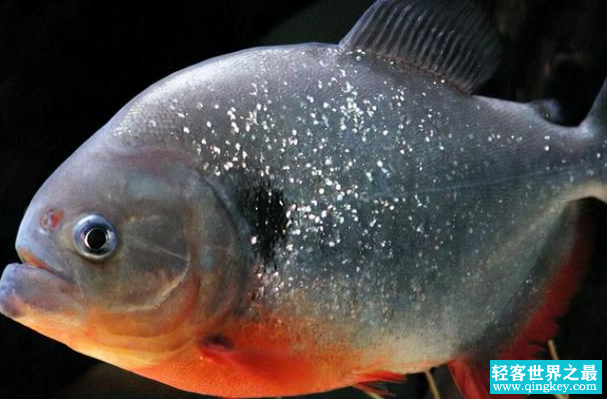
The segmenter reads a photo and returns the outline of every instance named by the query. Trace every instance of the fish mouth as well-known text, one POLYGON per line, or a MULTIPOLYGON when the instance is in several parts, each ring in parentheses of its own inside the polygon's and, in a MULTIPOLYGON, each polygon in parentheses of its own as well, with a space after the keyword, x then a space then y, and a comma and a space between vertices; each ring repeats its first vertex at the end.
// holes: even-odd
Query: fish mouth
POLYGON ((22 263, 21 264, 22 266, 36 269, 41 272, 49 274, 64 281, 65 282, 72 283, 73 281, 65 275, 55 268, 51 267, 49 263, 41 259, 41 257, 36 255, 31 251, 24 247, 19 246, 16 249, 19 257, 22 263))
POLYGON ((41 269, 53 274, 57 274, 55 270, 51 268, 48 264, 37 257, 30 251, 27 249, 22 247, 18 247, 17 252, 24 265, 33 267, 41 269))
POLYGON ((5 268, 0 279, 0 313, 14 319, 20 318, 28 313, 34 312, 50 314, 75 306, 74 302, 79 301, 79 293, 74 282, 52 267, 46 262, 26 248, 18 247, 17 250, 19 257, 23 263, 12 263, 5 268))

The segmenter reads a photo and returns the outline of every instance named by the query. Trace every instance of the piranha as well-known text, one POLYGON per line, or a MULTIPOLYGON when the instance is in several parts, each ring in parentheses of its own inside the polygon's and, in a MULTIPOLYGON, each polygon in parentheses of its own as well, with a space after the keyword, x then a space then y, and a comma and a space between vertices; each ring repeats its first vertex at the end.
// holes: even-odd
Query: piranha
POLYGON ((338 45, 320 43, 249 49, 203 62, 170 75, 135 97, 58 168, 34 196, 19 229, 15 246, 22 262, 6 266, 0 284, 1 313, 80 352, 183 390, 225 397, 287 396, 326 391, 348 386, 374 391, 378 382, 400 381, 403 376, 447 363, 458 386, 467 398, 489 398, 489 359, 530 359, 552 335, 588 264, 594 231, 579 202, 587 197, 607 201, 607 83, 581 126, 563 127, 543 117, 536 106, 472 95, 493 73, 499 60, 499 39, 483 10, 470 0, 377 0, 338 45))

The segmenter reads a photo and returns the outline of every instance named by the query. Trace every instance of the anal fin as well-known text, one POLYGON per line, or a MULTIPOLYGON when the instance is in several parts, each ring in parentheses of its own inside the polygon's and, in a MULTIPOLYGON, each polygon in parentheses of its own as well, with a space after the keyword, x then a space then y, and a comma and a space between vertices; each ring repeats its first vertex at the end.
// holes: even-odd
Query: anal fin
POLYGON ((464 356, 451 361, 448 366, 455 383, 464 397, 467 399, 521 399, 526 396, 522 394, 510 394, 506 395, 498 394, 490 394, 490 375, 489 359, 476 359, 464 356))
POLYGON ((516 303, 518 307, 532 306, 532 311, 518 323, 513 324, 514 331, 509 334, 507 341, 501 343, 494 348, 480 347, 449 362, 448 367, 457 386, 467 399, 489 399, 522 397, 526 395, 511 395, 489 394, 491 381, 490 360, 527 360, 536 359, 545 348, 547 341, 554 337, 558 330, 557 319, 566 313, 571 299, 581 283, 593 252, 595 226, 588 213, 583 212, 581 203, 574 203, 569 205, 564 216, 563 230, 557 231, 557 233, 573 228, 573 234, 566 253, 563 257, 552 275, 539 290, 539 296, 534 306, 525 303, 516 303))

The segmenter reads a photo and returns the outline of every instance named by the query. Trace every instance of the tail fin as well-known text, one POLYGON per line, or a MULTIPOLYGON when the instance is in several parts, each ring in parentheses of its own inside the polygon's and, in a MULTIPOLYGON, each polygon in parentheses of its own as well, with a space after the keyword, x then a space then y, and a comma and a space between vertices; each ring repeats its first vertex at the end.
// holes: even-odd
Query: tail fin
POLYGON ((607 78, 603 84, 586 118, 580 126, 581 130, 596 141, 596 161, 597 173, 592 175, 594 183, 592 187, 592 196, 607 204, 607 78))
POLYGON ((607 78, 601 88, 595 101, 582 125, 585 128, 591 131, 597 132, 607 138, 607 78))

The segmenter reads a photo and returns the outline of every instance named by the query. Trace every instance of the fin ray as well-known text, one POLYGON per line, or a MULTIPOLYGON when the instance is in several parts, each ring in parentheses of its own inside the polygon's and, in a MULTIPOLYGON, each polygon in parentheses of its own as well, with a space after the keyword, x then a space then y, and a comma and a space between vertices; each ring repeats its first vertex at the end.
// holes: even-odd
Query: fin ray
POLYGON ((491 25, 479 6, 469 0, 377 0, 339 44, 346 50, 362 50, 393 61, 402 66, 415 68, 444 78, 466 92, 471 92, 491 76, 495 69, 499 56, 499 41, 491 25))
POLYGON ((358 376, 358 383, 352 386, 355 388, 368 393, 372 393, 384 397, 395 396, 382 384, 387 383, 403 383, 405 380, 405 376, 401 374, 388 371, 374 371, 376 372, 363 373, 358 376))

